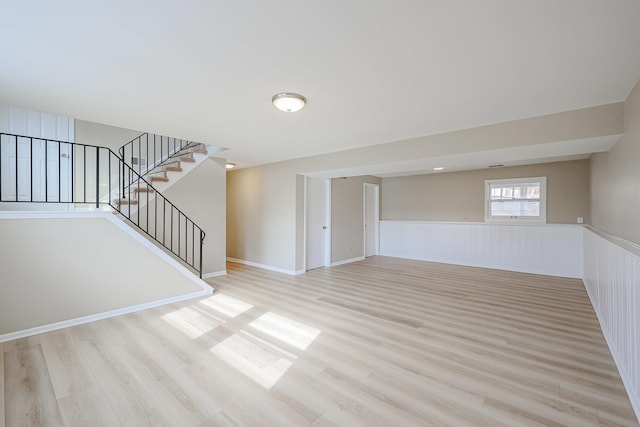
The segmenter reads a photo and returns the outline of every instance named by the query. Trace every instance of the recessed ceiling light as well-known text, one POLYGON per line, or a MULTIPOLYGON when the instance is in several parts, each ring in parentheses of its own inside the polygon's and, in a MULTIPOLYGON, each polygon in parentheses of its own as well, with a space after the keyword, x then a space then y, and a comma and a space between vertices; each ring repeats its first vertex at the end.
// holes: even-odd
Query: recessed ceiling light
POLYGON ((490 165, 487 167, 492 168, 497 168, 504 167, 504 164, 496 164, 494 165, 490 165))
POLYGON ((272 101, 275 107, 280 110, 284 112, 294 112, 298 111, 303 108, 306 104, 307 99, 303 96, 295 93, 286 92, 284 93, 278 93, 272 97, 272 101))
POLYGON ((445 169, 445 167, 434 167, 433 170, 436 171, 441 171, 445 169))
POLYGON ((231 169, 235 167, 236 165, 235 163, 227 162, 225 165, 226 169, 231 169))

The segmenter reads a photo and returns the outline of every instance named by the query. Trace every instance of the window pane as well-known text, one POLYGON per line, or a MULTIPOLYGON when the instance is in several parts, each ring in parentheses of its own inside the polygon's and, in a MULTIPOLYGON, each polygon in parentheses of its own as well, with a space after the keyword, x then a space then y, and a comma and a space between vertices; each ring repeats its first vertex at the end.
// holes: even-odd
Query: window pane
POLYGON ((540 200, 540 183, 527 183, 523 184, 515 184, 511 185, 507 184, 502 185, 500 184, 492 184, 490 190, 491 200, 536 199, 540 200))
POLYGON ((495 201, 491 200, 491 216, 505 216, 536 217, 540 217, 540 201, 522 200, 508 200, 504 201, 498 200, 495 201))

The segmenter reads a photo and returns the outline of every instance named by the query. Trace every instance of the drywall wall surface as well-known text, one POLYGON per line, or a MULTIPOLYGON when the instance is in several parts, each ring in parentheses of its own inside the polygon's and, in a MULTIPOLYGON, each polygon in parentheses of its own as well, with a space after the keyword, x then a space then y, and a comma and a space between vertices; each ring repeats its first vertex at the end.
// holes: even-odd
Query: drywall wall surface
POLYGON ((0 211, 14 211, 18 212, 33 211, 43 211, 66 212, 70 210, 71 204, 45 203, 17 202, 0 202, 0 211))
MULTIPOLYGON (((143 133, 135 130, 115 127, 103 124, 80 120, 75 120, 75 137, 77 143, 110 148, 118 157, 120 147, 143 133)), ((74 165, 74 182, 75 200, 80 201, 85 199, 90 201, 95 200, 96 188, 94 184, 96 177, 96 156, 95 149, 88 147, 76 146, 73 153, 74 165)), ((100 197, 105 197, 110 189, 117 188, 119 184, 119 172, 115 157, 112 160, 110 185, 106 172, 108 168, 108 153, 104 150, 100 150, 101 162, 101 178, 100 197)))
POLYGON ((143 132, 135 130, 116 127, 108 125, 75 119, 75 141, 84 144, 101 146, 110 148, 117 154, 120 147, 142 134, 143 132))
POLYGON ((0 218, 0 270, 2 274, 0 285, 0 335, 105 312, 202 291, 201 287, 113 222, 103 216, 76 218, 30 218, 10 219, 0 218))
POLYGON ((484 212, 485 180, 547 176, 547 223, 577 223, 577 217, 583 217, 586 223, 589 219, 589 160, 570 161, 491 169, 445 173, 439 173, 382 179, 382 190, 383 198, 381 219, 387 220, 458 221, 484 221, 484 212))
POLYGON ((381 178, 370 176, 336 178, 331 180, 331 262, 335 263, 365 256, 364 255, 364 183, 381 184, 381 178))
MULTIPOLYGON (((295 173, 300 164, 296 162, 285 162, 238 170, 228 173, 227 202, 227 256, 233 258, 280 269, 292 273, 303 270, 304 257, 304 176, 295 173)), ((331 215, 332 219, 332 263, 363 256, 363 186, 365 182, 381 184, 380 178, 369 176, 332 179, 331 215)))
POLYGON ((307 174, 317 171, 335 171, 340 174, 340 169, 381 164, 427 158, 527 146, 533 148, 554 142, 583 140, 623 134, 624 121, 624 103, 615 103, 606 105, 559 113, 434 135, 420 137, 295 160, 299 164, 298 172, 307 174))
POLYGON ((296 220, 298 216, 296 200, 296 170, 288 164, 275 164, 237 170, 227 173, 227 257, 294 272, 296 267, 296 220))
POLYGON ((640 84, 637 84, 625 103, 624 128, 624 137, 608 152, 593 155, 591 159, 591 224, 597 228, 606 232, 633 242, 640 244, 640 225, 638 221, 640 209, 640 84))
POLYGON ((206 235, 203 247, 203 275, 224 272, 226 268, 226 172, 224 159, 208 158, 166 190, 163 195, 173 203, 193 221, 205 231, 206 235))
MULTIPOLYGON (((227 256, 293 272, 300 266, 304 247, 299 237, 300 221, 304 214, 297 200, 300 192, 295 175, 326 176, 342 176, 341 169, 350 168, 354 170, 372 165, 406 161, 416 159, 502 149, 512 146, 533 147, 560 141, 570 141, 616 135, 623 133, 624 106, 622 102, 515 121, 437 135, 426 136, 372 146, 230 171, 228 175, 227 202, 227 256)), ((576 222, 573 213, 558 216, 552 215, 548 222, 576 222)), ((588 206, 583 209, 580 201, 576 201, 575 211, 581 211, 581 216, 588 217, 588 206)), ((385 200, 391 194, 382 189, 381 196, 385 206, 392 206, 394 200, 385 200)), ((484 218, 482 209, 476 221, 484 218)), ((483 191, 479 194, 482 202, 483 191)), ((465 216, 464 220, 473 220, 465 216)), ((232 150, 226 154, 232 155, 232 150)))

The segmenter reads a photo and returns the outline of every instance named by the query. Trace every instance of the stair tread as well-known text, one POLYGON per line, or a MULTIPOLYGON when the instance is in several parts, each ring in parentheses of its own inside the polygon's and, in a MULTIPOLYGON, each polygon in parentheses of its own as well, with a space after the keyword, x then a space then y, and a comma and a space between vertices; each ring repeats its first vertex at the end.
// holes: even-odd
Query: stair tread
POLYGON ((151 177, 151 181, 157 181, 168 182, 169 180, 169 178, 167 177, 157 176, 159 177, 151 177))
POLYGON ((117 199, 113 200, 114 203, 120 205, 136 205, 138 204, 138 200, 134 199, 120 198, 121 199, 117 199))
POLYGON ((155 192, 155 189, 151 187, 145 186, 143 187, 136 187, 132 190, 135 192, 155 192))

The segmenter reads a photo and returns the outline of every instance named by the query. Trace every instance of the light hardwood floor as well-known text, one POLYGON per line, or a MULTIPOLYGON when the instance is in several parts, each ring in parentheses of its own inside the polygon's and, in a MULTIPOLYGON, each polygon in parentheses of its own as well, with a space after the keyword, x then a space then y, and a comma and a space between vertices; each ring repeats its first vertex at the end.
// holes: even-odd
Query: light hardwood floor
POLYGON ((212 296, 0 344, 0 415, 0 426, 149 426, 520 426, 634 426, 638 424, 581 281, 576 280, 379 257, 294 277, 229 263, 229 276, 210 280, 219 291, 212 296))

